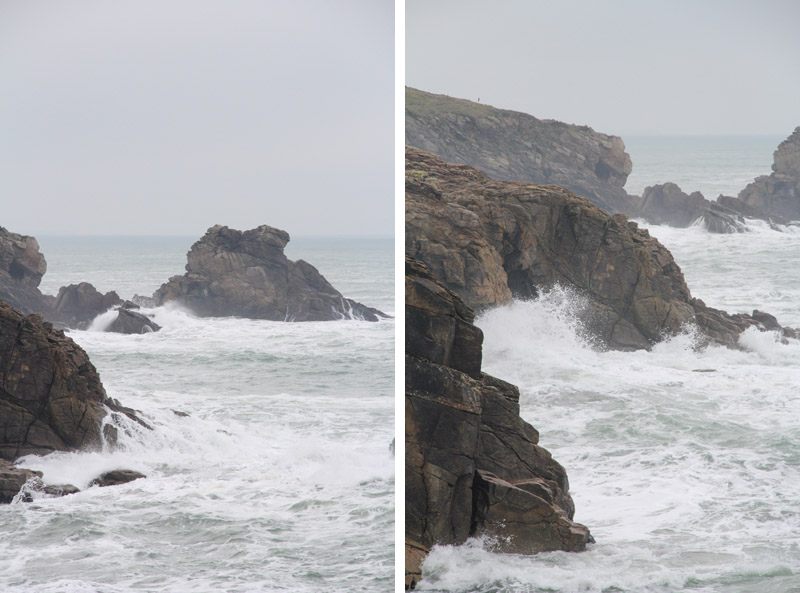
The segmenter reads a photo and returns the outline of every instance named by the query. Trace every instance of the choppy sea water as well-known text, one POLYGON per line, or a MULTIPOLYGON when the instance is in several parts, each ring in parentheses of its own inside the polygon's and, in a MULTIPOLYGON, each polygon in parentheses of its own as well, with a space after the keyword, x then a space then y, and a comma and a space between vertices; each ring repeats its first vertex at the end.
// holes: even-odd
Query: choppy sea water
MULTIPOLYGON (((71 483, 82 489, 101 472, 119 467, 142 471, 148 478, 114 488, 89 488, 73 496, 0 506, 0 590, 14 592, 136 592, 390 591, 394 582, 394 461, 390 448, 394 430, 394 320, 288 323, 229 318, 199 319, 184 311, 166 307, 151 311, 163 329, 157 333, 129 336, 92 331, 69 332, 89 354, 111 396, 138 410, 154 431, 123 425, 119 450, 25 457, 20 465, 43 471, 46 483, 71 483)), ((192 238, 38 238, 49 265, 41 289, 53 295, 59 286, 85 280, 104 291, 114 289, 124 298, 149 294, 170 276, 182 273, 192 238)), ((305 258, 345 295, 394 315, 393 240, 294 238, 286 250, 291 259, 305 258)))
MULTIPOLYGON (((547 553, 531 557, 495 554, 488 543, 476 539, 462 547, 436 547, 423 567, 426 577, 419 589, 466 592, 739 593, 789 593, 800 589, 800 342, 781 343, 776 334, 748 331, 741 339, 738 351, 714 346, 697 350, 692 329, 645 352, 598 352, 582 339, 573 315, 581 300, 567 291, 554 290, 536 301, 519 302, 487 312, 476 321, 485 332, 484 370, 520 386, 522 416, 541 431, 541 442, 567 469, 577 510, 575 519, 589 526, 597 541, 585 554, 547 553)), ((747 234, 713 235, 698 227, 680 229, 656 226, 646 227, 672 251, 693 293, 710 305, 734 312, 750 312, 755 308, 773 313, 785 325, 800 327, 800 233, 795 227, 779 232, 754 222, 747 234)), ((709 179, 726 177, 727 160, 723 158, 692 186, 699 188, 709 179)), ((677 170, 690 149, 676 147, 668 166, 677 170)))

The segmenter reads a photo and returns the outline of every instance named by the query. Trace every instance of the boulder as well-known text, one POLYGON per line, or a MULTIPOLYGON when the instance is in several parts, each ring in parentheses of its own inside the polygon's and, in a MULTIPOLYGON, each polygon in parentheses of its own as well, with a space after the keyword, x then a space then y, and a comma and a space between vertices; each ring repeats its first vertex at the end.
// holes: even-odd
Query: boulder
POLYGON ((588 528, 573 521, 574 510, 565 469, 538 443, 539 433, 519 417, 519 392, 515 386, 480 372, 482 332, 473 325, 474 312, 453 292, 437 281, 422 262, 406 257, 406 420, 406 517, 405 550, 407 587, 413 588, 421 575, 420 565, 433 544, 463 544, 468 537, 482 535, 508 539, 497 547, 498 551, 527 554, 553 550, 580 551, 592 540, 588 528))
POLYGON ((126 334, 141 334, 159 331, 161 327, 145 315, 128 309, 129 308, 121 307, 117 310, 117 315, 113 322, 104 331, 126 334))
POLYGON ((41 478, 43 474, 39 471, 31 470, 17 467, 8 461, 0 459, 0 504, 7 504, 11 503, 29 481, 41 478))
POLYGON ((107 311, 113 307, 121 305, 123 301, 114 290, 102 295, 92 284, 85 282, 78 283, 60 288, 53 307, 54 312, 46 317, 52 321, 59 323, 71 328, 80 329, 86 329, 97 316, 107 311))
POLYGON ((35 238, 11 232, 0 226, 0 299, 26 314, 45 311, 48 307, 47 300, 38 288, 42 277, 46 271, 47 267, 44 256, 39 252, 39 245, 35 238))
POLYGON ((194 244, 188 254, 187 272, 182 276, 174 276, 153 294, 154 304, 158 306, 171 302, 184 306, 199 316, 233 316, 281 321, 321 321, 348 318, 376 321, 386 314, 344 297, 326 281, 314 266, 302 260, 293 262, 284 255, 284 248, 289 241, 289 233, 264 225, 244 232, 219 225, 209 228, 203 238, 194 244))
POLYGON ((124 484, 147 476, 137 471, 122 469, 118 469, 103 473, 97 478, 91 481, 89 485, 90 487, 95 486, 104 487, 124 484))
POLYGON ((629 212, 633 205, 623 187, 633 167, 621 138, 596 132, 589 127, 568 124, 553 120, 541 120, 524 113, 500 109, 466 100, 437 95, 406 87, 405 120, 406 144, 435 154, 448 162, 466 164, 479 169, 498 180, 519 181, 559 185, 585 197, 608 212, 629 212))
POLYGON ((84 351, 60 330, 55 329, 39 315, 26 316, 0 300, 0 458, 10 460, 29 454, 46 454, 54 451, 99 448, 103 442, 103 419, 109 412, 124 414, 138 421, 133 412, 107 397, 97 372, 84 351))
POLYGON ((678 185, 670 182, 645 188, 642 196, 630 213, 631 216, 640 217, 654 224, 662 224, 680 228, 688 227, 700 221, 709 232, 722 233, 743 232, 746 228, 744 224, 744 218, 741 213, 720 203, 708 201, 699 191, 688 195, 682 191, 678 185))
POLYGON ((752 211, 762 213, 767 217, 777 217, 792 221, 800 220, 800 126, 798 126, 790 136, 780 144, 774 154, 774 158, 771 174, 758 177, 741 191, 738 196, 744 206, 752 211))

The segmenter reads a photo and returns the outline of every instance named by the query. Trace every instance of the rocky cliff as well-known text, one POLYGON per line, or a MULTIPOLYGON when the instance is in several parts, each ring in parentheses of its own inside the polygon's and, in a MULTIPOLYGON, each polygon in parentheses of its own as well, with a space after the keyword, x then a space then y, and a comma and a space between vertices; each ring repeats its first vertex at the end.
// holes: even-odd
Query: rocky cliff
POLYGON ((434 153, 449 162, 466 164, 484 171, 495 179, 559 185, 587 198, 608 212, 629 212, 631 200, 623 188, 633 165, 621 138, 596 132, 586 126, 571 125, 552 120, 541 120, 523 113, 500 109, 473 102, 406 88, 406 113, 405 118, 406 144, 434 153))
POLYGON ((187 273, 182 276, 173 276, 152 295, 157 306, 172 302, 183 305, 199 316, 234 316, 282 321, 319 321, 352 318, 374 321, 386 316, 379 311, 344 297, 310 264, 302 260, 290 261, 284 254, 284 248, 289 241, 289 233, 264 225, 244 232, 219 225, 210 228, 204 236, 194 244, 188 254, 187 273))
POLYGON ((519 417, 519 393, 516 387, 481 372, 482 331, 473 325, 473 312, 459 297, 436 280, 422 262, 407 257, 405 283, 406 339, 406 418, 406 588, 413 588, 420 575, 420 563, 434 544, 461 544, 469 537, 483 535, 496 539, 497 551, 526 554, 553 550, 582 551, 592 539, 586 527, 573 521, 574 508, 565 471, 539 443, 539 433, 519 417))
POLYGON ((764 217, 776 216, 792 221, 800 220, 800 125, 787 139, 780 144, 774 154, 774 160, 771 174, 758 177, 744 189, 740 193, 738 198, 745 207, 757 213, 763 213, 764 217))
POLYGON ((686 324, 695 323, 710 340, 733 346, 741 332, 752 326, 770 330, 756 315, 728 315, 692 298, 682 273, 669 251, 648 233, 620 214, 611 216, 587 200, 563 188, 493 180, 481 171, 462 165, 446 163, 432 154, 408 146, 406 152, 406 254, 424 261, 433 275, 469 305, 478 309, 507 303, 513 298, 529 298, 557 284, 575 289, 585 303, 579 312, 586 332, 608 347, 619 349, 645 348, 681 330, 686 324))
MULTIPOLYGON (((103 437, 103 420, 109 412, 125 413, 135 419, 135 414, 107 397, 97 372, 84 351, 60 330, 55 329, 38 315, 26 316, 0 300, 0 458, 10 460, 29 454, 44 454, 56 451, 100 447, 103 437)), ((113 434, 107 431, 106 436, 113 440, 113 434)))

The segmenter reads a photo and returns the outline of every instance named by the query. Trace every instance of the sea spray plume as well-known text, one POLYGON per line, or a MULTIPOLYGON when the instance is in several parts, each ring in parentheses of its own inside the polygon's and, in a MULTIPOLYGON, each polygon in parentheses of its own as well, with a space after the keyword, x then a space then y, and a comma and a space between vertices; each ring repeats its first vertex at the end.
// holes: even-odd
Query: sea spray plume
POLYGON ((499 551, 528 554, 551 550, 580 551, 592 540, 587 527, 573 522, 574 507, 565 470, 538 443, 538 432, 519 417, 519 391, 512 385, 481 372, 482 332, 472 324, 474 313, 454 293, 435 280, 422 262, 406 257, 406 421, 406 585, 412 588, 420 576, 420 565, 432 546, 439 544, 462 544, 475 535, 493 540, 499 551))
POLYGON ((288 232, 264 225, 247 231, 240 231, 219 225, 210 228, 202 238, 194 244, 188 254, 187 272, 182 276, 173 276, 153 294, 154 304, 158 306, 173 302, 184 306, 200 317, 219 316, 232 316, 280 321, 323 321, 341 319, 361 319, 375 322, 386 314, 344 297, 310 264, 302 260, 291 261, 284 254, 284 248, 290 239, 288 232))

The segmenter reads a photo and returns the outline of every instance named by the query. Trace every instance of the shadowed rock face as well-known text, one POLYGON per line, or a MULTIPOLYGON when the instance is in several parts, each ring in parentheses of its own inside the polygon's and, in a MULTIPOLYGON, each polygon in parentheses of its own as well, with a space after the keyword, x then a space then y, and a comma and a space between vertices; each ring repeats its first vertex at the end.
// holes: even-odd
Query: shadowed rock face
POLYGON ((114 290, 102 295, 91 283, 82 282, 76 285, 71 285, 60 288, 53 307, 54 311, 46 316, 49 320, 63 324, 68 327, 83 329, 89 327, 93 319, 111 308, 122 304, 122 300, 114 290))
POLYGON ((38 289, 41 279, 47 268, 45 258, 39 251, 39 245, 35 238, 13 233, 0 226, 0 298, 12 306, 25 313, 42 312, 45 298, 38 289))
MULTIPOLYGON (((774 161, 772 167, 773 172, 769 175, 760 176, 739 193, 738 197, 745 207, 768 216, 780 217, 791 221, 800 220, 800 125, 787 139, 780 144, 774 154, 774 161)), ((729 198, 730 203, 734 201, 729 198)))
POLYGON ((232 316, 283 321, 319 321, 352 318, 376 321, 385 314, 344 297, 311 265, 301 259, 293 263, 282 252, 290 239, 287 232, 264 225, 244 232, 218 225, 209 229, 204 237, 194 244, 188 254, 187 274, 173 277, 153 294, 156 306, 175 301, 201 316, 232 316))
POLYGON ((98 447, 102 444, 103 419, 109 410, 118 411, 135 418, 132 411, 123 408, 107 397, 97 372, 84 351, 61 331, 55 329, 38 315, 25 316, 0 300, 0 458, 11 460, 27 454, 45 454, 54 451, 98 447))
POLYGON ((630 212, 630 199, 623 187, 633 167, 620 137, 595 132, 590 127, 572 125, 552 120, 541 120, 523 113, 500 109, 461 99, 428 93, 406 87, 406 144, 434 153, 449 162, 466 164, 484 171, 495 179, 559 185, 587 198, 609 212, 630 212))
POLYGON ((527 554, 551 550, 582 551, 591 538, 587 528, 572 521, 574 510, 565 470, 538 443, 539 433, 519 417, 519 392, 515 386, 480 372, 482 332, 472 324, 474 313, 453 293, 435 279, 421 261, 406 258, 406 322, 406 581, 408 586, 420 578, 420 564, 433 544, 461 544, 470 536, 486 535, 502 538, 498 551, 527 554))

